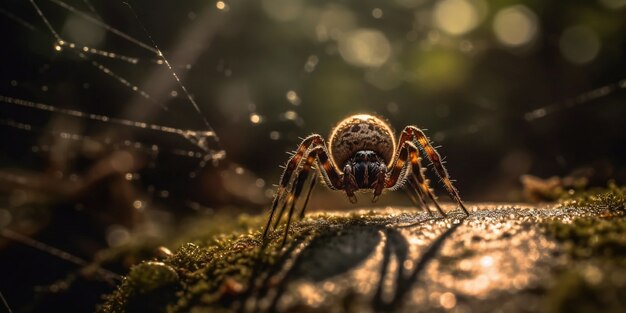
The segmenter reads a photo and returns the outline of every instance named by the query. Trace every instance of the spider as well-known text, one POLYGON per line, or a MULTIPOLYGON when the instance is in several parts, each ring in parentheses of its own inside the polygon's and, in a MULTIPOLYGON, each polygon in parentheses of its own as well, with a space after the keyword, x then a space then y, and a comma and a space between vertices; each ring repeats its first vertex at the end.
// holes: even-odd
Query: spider
POLYGON ((440 214, 445 218, 446 214, 441 208, 424 175, 425 168, 421 166, 421 152, 425 153, 450 195, 458 204, 466 215, 469 214, 452 182, 440 156, 422 130, 414 126, 406 126, 401 133, 397 144, 393 132, 389 124, 381 118, 367 114, 356 114, 348 117, 339 122, 330 133, 328 146, 324 141, 323 137, 318 134, 311 135, 304 139, 287 162, 279 183, 272 205, 271 212, 263 233, 264 241, 271 226, 276 228, 288 206, 287 220, 283 240, 285 242, 297 202, 301 195, 308 177, 312 176, 299 216, 302 219, 313 188, 319 176, 331 190, 344 190, 351 204, 357 202, 356 191, 362 189, 373 190, 373 203, 377 200, 384 189, 394 190, 404 186, 414 206, 424 208, 432 217, 432 213, 425 201, 426 196, 432 201, 440 214), (317 169, 319 175, 311 173, 317 169))

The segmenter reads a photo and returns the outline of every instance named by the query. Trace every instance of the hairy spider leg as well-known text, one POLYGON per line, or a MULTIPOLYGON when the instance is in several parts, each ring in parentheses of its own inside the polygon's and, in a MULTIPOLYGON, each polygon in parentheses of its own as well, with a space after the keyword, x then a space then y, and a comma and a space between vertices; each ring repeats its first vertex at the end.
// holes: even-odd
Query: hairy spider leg
POLYGON ((330 190, 339 190, 344 189, 342 182, 342 177, 344 174, 332 163, 330 159, 328 150, 325 144, 322 144, 323 151, 318 152, 317 156, 318 162, 318 169, 321 176, 324 182, 330 190))
MULTIPOLYGON (((311 172, 312 167, 317 159, 317 155, 324 152, 323 147, 319 146, 311 149, 308 154, 301 168, 299 169, 297 177, 293 185, 292 192, 293 198, 291 195, 287 198, 291 200, 289 204, 290 206, 287 218, 283 240, 283 246, 286 242, 290 225, 294 210, 298 199, 302 191, 306 181, 311 172)), ((280 214, 277 219, 280 220, 280 214)), ((304 206, 301 210, 304 211, 304 206)))
POLYGON ((381 167, 377 175, 374 187, 374 195, 372 201, 372 202, 376 202, 382 193, 383 190, 385 186, 386 175, 387 173, 387 168, 385 164, 381 163, 380 165, 381 167))
MULTIPOLYGON (((288 194, 287 199, 281 202, 281 207, 276 216, 276 221, 275 219, 274 223, 271 228, 272 230, 277 228, 277 227, 280 222, 284 212, 286 208, 293 200, 293 184, 292 184, 288 194)), ((271 213, 270 216, 274 214, 275 209, 273 208, 271 213)), ((269 225, 269 220, 268 223, 269 225)))
POLYGON ((357 199, 354 191, 358 190, 358 185, 352 169, 352 167, 349 163, 344 166, 343 170, 343 174, 342 183, 347 196, 349 200, 353 204, 357 202, 357 199))
MULTIPOLYGON (((330 160, 328 151, 325 145, 323 144, 313 149, 320 149, 314 153, 316 153, 317 160, 317 164, 316 168, 311 167, 315 171, 316 169, 318 173, 314 173, 310 183, 306 198, 299 215, 299 219, 303 219, 312 191, 317 183, 318 175, 321 176, 325 184, 332 190, 338 190, 343 188, 342 183, 342 173, 340 173, 330 160)), ((313 151, 309 152, 313 154, 313 151)))
MULTIPOLYGON (((330 161, 325 145, 322 144, 311 148, 307 151, 305 160, 309 159, 313 156, 313 162, 317 159, 320 164, 320 171, 325 180, 330 185, 331 189, 339 189, 343 186, 340 185, 341 177, 340 175, 330 161)), ((301 191, 294 195, 295 185, 298 181, 296 178, 296 181, 292 183, 291 191, 287 195, 287 199, 283 203, 272 228, 275 229, 279 223, 287 206, 296 201, 301 191)), ((304 216, 304 212, 308 203, 308 199, 310 195, 311 188, 308 193, 305 203, 301 211, 300 215, 304 216)), ((296 170, 298 174, 304 168, 300 168, 296 170)), ((293 175, 299 177, 295 172, 293 175)), ((308 173, 310 169, 306 169, 308 173)), ((307 163, 304 160, 301 162, 307 163)))
MULTIPOLYGON (((328 151, 325 145, 323 138, 319 135, 311 135, 303 140, 294 154, 288 161, 284 171, 281 177, 279 186, 273 202, 269 218, 264 230, 262 238, 265 239, 275 217, 276 219, 272 229, 276 228, 281 219, 287 205, 298 200, 294 192, 297 186, 298 178, 301 171, 301 163, 308 164, 308 172, 315 160, 318 160, 319 170, 325 183, 332 189, 342 189, 341 178, 342 174, 337 170, 330 160, 328 151), (276 210, 279 204, 282 204, 279 213, 275 216, 276 210), (296 181, 292 182, 295 177, 296 181)), ((299 195, 301 191, 302 187, 300 187, 299 195)), ((305 201, 305 206, 309 202, 305 201)), ((304 211, 305 207, 301 209, 304 211)))
POLYGON ((421 160, 419 156, 419 149, 411 142, 405 142, 406 148, 409 153, 409 158, 411 166, 411 172, 409 178, 413 185, 418 187, 421 192, 429 197, 441 215, 445 217, 446 215, 440 206, 428 184, 428 182, 423 175, 423 171, 421 165, 421 160))
MULTIPOLYGON (((285 197, 286 189, 290 184, 290 182, 293 177, 293 173, 299 166, 301 161, 305 154, 307 154, 310 147, 314 145, 324 145, 323 138, 319 135, 314 134, 304 139, 298 147, 294 155, 290 157, 281 176, 279 184, 277 188, 276 194, 273 200, 271 212, 262 237, 264 239, 266 236, 269 229, 278 205, 285 197)), ((284 201, 278 217, 279 222, 286 204, 284 201)), ((273 228, 277 226, 275 224, 273 228)))
MULTIPOLYGON (((295 207, 298 198, 303 188, 305 182, 310 172, 310 168, 315 159, 315 155, 309 154, 305 163, 302 168, 299 172, 295 182, 294 183, 293 193, 293 197, 289 197, 290 201, 290 207, 288 212, 286 224, 283 237, 282 246, 286 243, 287 238, 292 217, 295 207)), ((279 221, 281 216, 279 216, 279 221)))
MULTIPOLYGON (((406 180, 409 185, 404 187, 411 201, 416 207, 425 209, 432 217, 432 213, 424 200, 425 194, 420 184, 410 177, 413 173, 408 173, 407 170, 409 164, 407 161, 409 157, 409 149, 406 141, 405 143, 400 146, 400 150, 396 155, 392 167, 388 173, 385 183, 386 188, 395 189, 402 185, 406 180), (418 198, 421 203, 421 205, 417 202, 418 198)), ((419 170, 421 175, 421 171, 419 170)))
POLYGON ((408 180, 409 186, 405 186, 404 188, 409 198, 414 205, 419 208, 422 209, 426 210, 429 214, 429 216, 433 216, 433 214, 424 200, 424 196, 421 190, 421 187, 415 185, 412 180, 408 180))
POLYGON ((397 154, 394 158, 394 160, 391 164, 392 168, 388 169, 387 178, 385 184, 385 188, 389 189, 394 190, 400 187, 406 174, 406 168, 408 156, 408 151, 405 147, 401 147, 397 154))
POLYGON ((446 169, 442 163, 441 156, 431 144, 429 140, 423 132, 423 131, 414 126, 406 126, 403 131, 398 142, 400 146, 404 146, 404 142, 417 142, 423 150, 433 166, 436 172, 444 184, 450 195, 459 205, 465 214, 469 216, 469 213, 461 200, 457 190, 453 185, 446 169))
POLYGON ((314 188, 317 182, 317 175, 315 172, 312 176, 312 178, 309 184, 309 189, 307 190, 307 194, 305 200, 305 201, 300 212, 299 217, 300 220, 304 218, 305 210, 308 204, 312 191, 314 188))

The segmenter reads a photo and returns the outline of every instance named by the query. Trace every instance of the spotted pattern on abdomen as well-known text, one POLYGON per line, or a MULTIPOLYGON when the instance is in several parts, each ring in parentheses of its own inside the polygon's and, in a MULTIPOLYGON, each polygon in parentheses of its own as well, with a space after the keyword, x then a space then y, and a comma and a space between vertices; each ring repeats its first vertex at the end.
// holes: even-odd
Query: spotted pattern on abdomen
POLYGON ((346 161, 358 151, 365 150, 371 150, 377 153, 379 157, 383 158, 387 164, 390 164, 396 145, 394 136, 392 131, 386 122, 372 115, 358 114, 347 118, 340 122, 331 132, 329 146, 330 152, 334 159, 338 168, 342 169, 346 161))

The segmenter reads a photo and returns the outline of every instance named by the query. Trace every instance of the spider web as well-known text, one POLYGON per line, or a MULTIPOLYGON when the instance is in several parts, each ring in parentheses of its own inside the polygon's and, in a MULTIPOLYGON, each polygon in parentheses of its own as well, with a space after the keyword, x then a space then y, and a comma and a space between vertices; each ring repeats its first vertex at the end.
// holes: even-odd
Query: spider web
MULTIPOLYGON (((176 135, 192 144, 197 151, 173 148, 166 151, 173 154, 200 159, 195 173, 189 173, 192 177, 207 164, 216 165, 225 158, 225 152, 219 143, 219 138, 201 111, 199 106, 183 84, 175 66, 173 66, 155 44, 149 45, 102 21, 89 1, 83 1, 92 13, 84 12, 63 1, 55 0, 47 1, 73 14, 153 54, 154 58, 147 59, 138 57, 128 56, 121 53, 101 50, 65 40, 51 23, 46 14, 40 7, 35 0, 28 0, 47 30, 54 40, 52 47, 58 53, 68 52, 88 61, 94 68, 111 78, 118 84, 140 97, 158 106, 164 111, 168 110, 161 95, 157 99, 139 86, 93 58, 97 57, 119 61, 134 65, 145 63, 161 65, 167 67, 178 86, 205 126, 205 130, 185 129, 159 125, 127 119, 75 110, 66 109, 49 104, 35 102, 4 95, 0 95, 0 101, 5 104, 93 121, 106 124, 135 128, 176 135)), ((119 147, 125 146, 142 150, 148 149, 152 154, 162 151, 157 143, 149 143, 126 140, 119 142, 114 142, 108 137, 102 139, 64 131, 53 131, 52 134, 62 139, 80 141, 84 140, 99 141, 104 144, 119 147)), ((27 131, 40 131, 43 129, 30 123, 8 119, 0 119, 1 125, 27 131)), ((32 23, 28 22, 6 10, 2 9, 1 13, 18 24, 32 31, 39 31, 32 23)), ((181 69, 190 69, 188 65, 177 67, 181 69)), ((129 106, 140 106, 136 103, 129 106)), ((171 92, 176 95, 176 90, 171 92)), ((11 83, 16 85, 15 81, 11 83)))

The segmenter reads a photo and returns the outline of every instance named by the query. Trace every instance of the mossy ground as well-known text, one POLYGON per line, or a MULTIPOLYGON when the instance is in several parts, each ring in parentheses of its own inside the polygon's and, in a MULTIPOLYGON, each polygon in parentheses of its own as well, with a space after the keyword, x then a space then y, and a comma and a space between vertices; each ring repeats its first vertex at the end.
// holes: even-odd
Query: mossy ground
POLYGON ((564 197, 561 201, 561 206, 586 207, 593 207, 600 210, 599 215, 576 219, 570 223, 559 223, 553 222, 546 225, 548 234, 558 239, 567 255, 567 265, 558 270, 554 284, 548 294, 547 309, 551 312, 624 312, 626 308, 626 217, 626 188, 610 184, 608 189, 600 189, 576 193, 564 197))
POLYGON ((98 312, 202 312, 327 311, 332 312, 371 311, 423 312, 430 311, 489 311, 498 309, 510 312, 589 312, 594 311, 623 312, 626 307, 626 221, 624 216, 625 189, 612 186, 605 190, 565 195, 560 204, 543 206, 474 204, 472 214, 466 219, 456 211, 445 218, 434 218, 413 209, 387 209, 335 213, 313 214, 292 226, 286 245, 282 245, 282 227, 271 233, 265 247, 261 240, 263 217, 242 216, 229 223, 220 220, 219 232, 200 227, 174 241, 185 242, 172 255, 135 265, 113 294, 106 296, 98 312))

